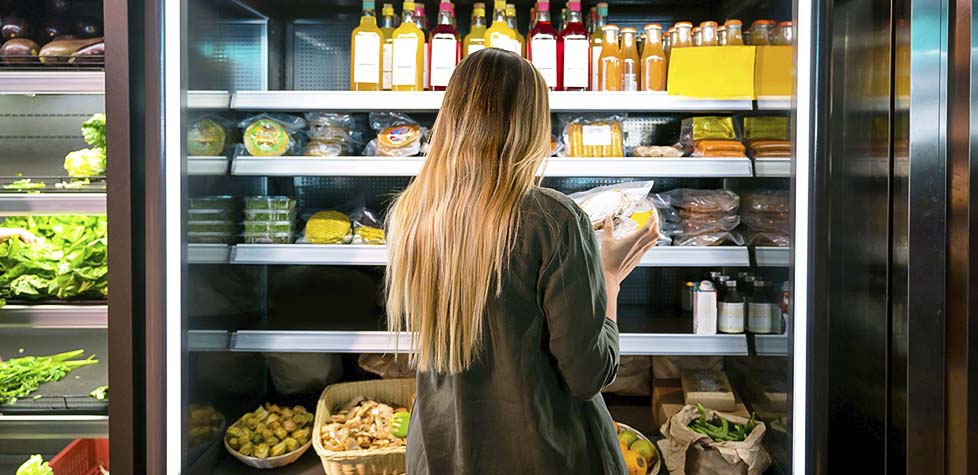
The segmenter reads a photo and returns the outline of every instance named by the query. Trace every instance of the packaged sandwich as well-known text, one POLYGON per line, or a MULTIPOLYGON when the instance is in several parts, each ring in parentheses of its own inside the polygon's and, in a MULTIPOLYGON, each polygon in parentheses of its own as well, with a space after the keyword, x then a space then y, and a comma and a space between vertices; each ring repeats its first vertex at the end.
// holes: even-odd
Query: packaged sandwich
POLYGON ((243 129, 242 142, 247 154, 253 156, 270 156, 297 155, 302 151, 302 143, 301 131, 305 126, 305 122, 302 118, 285 114, 259 114, 246 119, 239 124, 243 129))
POLYGON ((414 156, 420 154, 423 148, 423 140, 427 130, 405 114, 389 112, 371 112, 369 116, 370 125, 377 133, 377 137, 366 145, 363 155, 392 156, 414 156))

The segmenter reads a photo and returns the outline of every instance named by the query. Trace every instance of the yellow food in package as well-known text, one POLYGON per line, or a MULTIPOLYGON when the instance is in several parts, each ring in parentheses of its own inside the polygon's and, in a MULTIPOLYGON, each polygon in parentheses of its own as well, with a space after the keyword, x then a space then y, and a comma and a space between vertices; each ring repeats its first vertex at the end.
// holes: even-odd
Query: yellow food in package
POLYGON ((566 125, 564 132, 564 139, 566 147, 566 156, 571 157, 624 157, 624 142, 621 121, 601 119, 597 120, 585 120, 577 119, 566 125))
POLYGON ((730 116, 724 117, 707 116, 703 117, 696 117, 686 120, 691 120, 692 126, 692 141, 709 140, 736 140, 736 135, 733 120, 730 116))
POLYGON ((354 231, 354 244, 385 244, 385 233, 383 229, 369 226, 357 225, 354 231))
POLYGON ((352 237, 352 223, 349 217, 345 214, 339 211, 332 210, 316 212, 309 220, 306 226, 306 240, 315 244, 337 244, 348 243, 352 237))
POLYGON ((789 128, 788 117, 744 117, 744 139, 749 140, 788 140, 789 128))

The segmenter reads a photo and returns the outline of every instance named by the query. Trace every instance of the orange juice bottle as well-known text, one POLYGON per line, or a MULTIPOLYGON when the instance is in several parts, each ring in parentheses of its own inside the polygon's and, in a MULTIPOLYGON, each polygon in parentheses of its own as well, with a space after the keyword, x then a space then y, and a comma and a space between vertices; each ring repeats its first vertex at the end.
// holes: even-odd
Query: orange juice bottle
POLYGON ((492 25, 486 30, 485 39, 485 43, 486 47, 493 47, 507 50, 517 54, 521 54, 521 46, 515 31, 508 26, 506 14, 506 5, 505 0, 495 0, 494 5, 494 19, 492 25))
POLYGON ((641 90, 646 91, 661 91, 665 90, 667 70, 667 65, 665 53, 662 46, 661 32, 662 26, 656 23, 652 23, 645 26, 646 41, 643 50, 641 65, 642 78, 641 83, 641 90))
POLYGON ((520 53, 522 57, 526 57, 526 41, 524 36, 519 32, 517 22, 515 4, 507 4, 506 7, 507 24, 515 33, 521 49, 520 53))
POLYGON ((751 26, 751 37, 750 35, 751 44, 758 46, 771 44, 770 40, 771 22, 767 20, 755 20, 751 26))
POLYGON ((671 48, 693 47, 694 46, 691 34, 692 27, 692 23, 686 21, 676 23, 675 37, 671 43, 671 48))
POLYGON ((742 23, 740 20, 732 19, 726 21, 724 25, 726 32, 726 46, 743 46, 744 44, 742 30, 742 23))
POLYGON ((354 29, 351 36, 351 90, 358 91, 376 91, 382 89, 383 67, 383 52, 384 34, 377 24, 375 13, 375 4, 373 0, 364 0, 360 25, 354 29))
POLYGON ((595 9, 595 16, 592 23, 593 32, 590 37, 591 45, 592 63, 591 67, 592 75, 591 85, 593 90, 601 90, 599 86, 601 82, 599 75, 601 69, 599 65, 599 60, 602 49, 602 44, 604 36, 603 27, 607 25, 608 9, 607 3, 598 3, 595 9))
POLYGON ((667 61, 669 58, 672 46, 675 44, 677 37, 677 31, 673 25, 666 32, 663 37, 662 44, 663 42, 663 49, 666 55, 667 61))
POLYGON ((619 33, 619 28, 614 25, 607 25, 602 28, 604 33, 599 60, 599 90, 604 91, 620 91, 622 86, 623 74, 623 61, 622 54, 618 47, 619 33))
POLYGON ((702 41, 701 31, 700 27, 696 26, 691 29, 692 44, 697 47, 702 45, 701 41, 702 41))
POLYGON ((719 46, 727 46, 727 38, 726 33, 727 35, 726 26, 721 24, 717 29, 717 34, 718 42, 719 46))
POLYGON ((641 64, 636 45, 636 38, 637 30, 632 27, 626 27, 621 29, 621 46, 622 68, 622 91, 637 91, 639 87, 641 64))
POLYGON ((717 34, 717 23, 714 21, 704 21, 699 26, 701 33, 701 37, 700 46, 718 46, 719 44, 717 34))
POLYGON ((397 19, 395 15, 393 5, 389 3, 384 3, 382 9, 382 14, 380 28, 384 35, 383 62, 383 73, 382 88, 385 90, 391 90, 391 82, 393 38, 393 33, 397 26, 397 19))
POLYGON ((466 56, 477 51, 485 48, 485 36, 486 28, 485 7, 485 3, 475 3, 473 9, 470 31, 464 38, 463 43, 463 56, 466 56))
POLYGON ((424 63, 425 35, 415 22, 415 2, 406 0, 403 5, 402 24, 393 32, 392 69, 392 90, 397 91, 424 91, 424 63))

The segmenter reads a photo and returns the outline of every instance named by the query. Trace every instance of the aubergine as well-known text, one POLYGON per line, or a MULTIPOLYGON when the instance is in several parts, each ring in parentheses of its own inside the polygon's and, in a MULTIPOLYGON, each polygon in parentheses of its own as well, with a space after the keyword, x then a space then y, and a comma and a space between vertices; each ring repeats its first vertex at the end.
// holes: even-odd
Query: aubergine
POLYGON ((16 38, 30 37, 30 26, 23 17, 15 15, 4 17, 0 23, 0 35, 3 39, 8 40, 16 38))
POLYGON ((104 40, 81 48, 71 55, 68 61, 69 64, 104 64, 105 48, 104 40))
POLYGON ((40 49, 39 56, 41 62, 45 64, 63 64, 69 62, 72 55, 83 48, 103 41, 103 38, 93 38, 89 39, 55 40, 45 45, 40 49))
POLYGON ((25 38, 16 38, 6 41, 0 48, 0 59, 5 64, 30 64, 37 63, 40 46, 32 40, 25 38))
POLYGON ((75 21, 73 31, 76 36, 83 39, 99 37, 102 32, 102 27, 99 22, 90 18, 82 18, 75 21))
POLYGON ((65 35, 69 35, 71 32, 71 25, 65 20, 61 18, 47 18, 42 24, 38 37, 42 42, 47 42, 59 39, 74 39, 74 37, 70 38, 64 38, 65 35))

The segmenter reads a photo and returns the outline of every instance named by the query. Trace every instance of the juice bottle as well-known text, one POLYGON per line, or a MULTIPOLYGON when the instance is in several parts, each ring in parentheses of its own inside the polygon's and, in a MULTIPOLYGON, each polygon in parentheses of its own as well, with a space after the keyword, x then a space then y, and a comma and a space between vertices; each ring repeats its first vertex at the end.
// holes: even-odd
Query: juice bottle
POLYGON ((392 55, 392 48, 393 33, 396 28, 397 19, 394 12, 393 4, 385 3, 382 8, 382 16, 380 28, 384 35, 383 58, 383 73, 382 88, 385 90, 391 90, 392 55))
POLYGON ((558 89, 568 91, 581 91, 588 90, 591 77, 590 70, 591 60, 590 43, 587 31, 583 25, 581 7, 579 0, 570 0, 567 5, 567 21, 559 36, 557 45, 558 51, 558 89))
POLYGON ((676 23, 675 38, 672 39, 671 44, 671 48, 694 47, 691 34, 692 24, 684 21, 676 23))
POLYGON ((425 40, 424 39, 423 56, 423 86, 426 91, 429 87, 429 68, 430 46, 427 40, 428 26, 424 3, 416 1, 414 20, 416 25, 421 31, 425 40))
POLYGON ((675 41, 676 37, 676 32, 675 27, 670 27, 663 36, 662 41, 662 46, 666 56, 667 62, 669 57, 672 45, 675 41))
POLYGON ((697 26, 692 28, 691 32, 692 40, 692 44, 697 47, 702 45, 702 40, 701 31, 700 27, 697 26))
POLYGON ((665 91, 667 72, 667 64, 665 54, 661 42, 661 35, 662 25, 655 23, 645 25, 646 41, 643 51, 641 69, 642 75, 641 86, 641 90, 646 91, 665 91))
POLYGON ((618 47, 619 33, 619 28, 614 25, 607 25, 603 27, 604 37, 602 43, 598 64, 599 64, 599 90, 604 91, 620 91, 622 86, 623 72, 623 61, 622 54, 618 47))
POLYGON ((718 43, 721 46, 727 46, 727 38, 726 33, 727 35, 726 26, 721 24, 717 29, 717 33, 718 43))
POLYGON ((537 7, 533 6, 530 11, 530 30, 532 30, 536 25, 537 20, 536 13, 536 8, 537 7))
POLYGON ((537 3, 536 12, 536 24, 528 34, 528 43, 527 48, 528 58, 540 72, 544 78, 549 89, 554 90, 558 88, 558 69, 557 52, 558 34, 551 24, 549 6, 549 0, 541 0, 537 3))
POLYGON ((424 91, 424 51, 425 39, 424 34, 415 21, 415 2, 408 0, 403 3, 402 23, 394 32, 393 36, 392 63, 392 90, 397 91, 424 91))
POLYGON ((769 36, 771 28, 770 22, 767 20, 757 20, 752 23, 750 35, 751 44, 758 46, 771 44, 769 36))
POLYGON ((360 25, 354 29, 351 36, 351 90, 358 91, 372 91, 381 90, 383 73, 383 50, 384 36, 382 30, 378 27, 375 12, 375 5, 373 0, 364 0, 360 25))
POLYGON ((637 29, 630 27, 621 28, 622 83, 621 90, 626 91, 637 91, 639 87, 641 64, 636 45, 636 39, 637 29))
POLYGON ((513 30, 520 45, 520 53, 522 57, 526 57, 526 38, 519 32, 517 22, 515 4, 507 4, 506 7, 507 25, 513 30))
POLYGON ((461 47, 460 36, 457 30, 452 24, 452 18, 454 14, 454 6, 448 1, 443 0, 439 6, 438 25, 431 31, 429 43, 431 48, 430 59, 430 78, 432 90, 440 91, 445 89, 454 70, 461 58, 461 47))
POLYGON ((701 38, 700 46, 719 46, 717 34, 717 23, 714 21, 705 21, 700 24, 701 38))
POLYGON ((602 48, 603 34, 604 36, 603 27, 607 25, 608 7, 607 3, 598 3, 594 10, 595 14, 593 25, 593 31, 590 36, 591 46, 591 90, 601 90, 597 87, 600 83, 599 75, 600 68, 598 63, 602 48))
POLYGON ((744 45, 742 30, 742 23, 740 20, 732 19, 726 21, 724 25, 726 32, 726 46, 740 46, 744 45))
POLYGON ((470 31, 464 38, 463 45, 463 52, 464 56, 485 48, 485 34, 486 30, 485 7, 485 3, 475 3, 473 9, 470 31))
POLYGON ((794 45, 795 41, 794 29, 793 22, 789 21, 784 21, 778 24, 778 34, 776 38, 775 44, 779 45, 790 46, 794 45))
POLYGON ((495 0, 494 5, 494 19, 492 25, 486 30, 485 39, 485 46, 504 49, 513 52, 517 54, 521 54, 521 47, 515 31, 508 26, 507 21, 505 0, 495 0))

